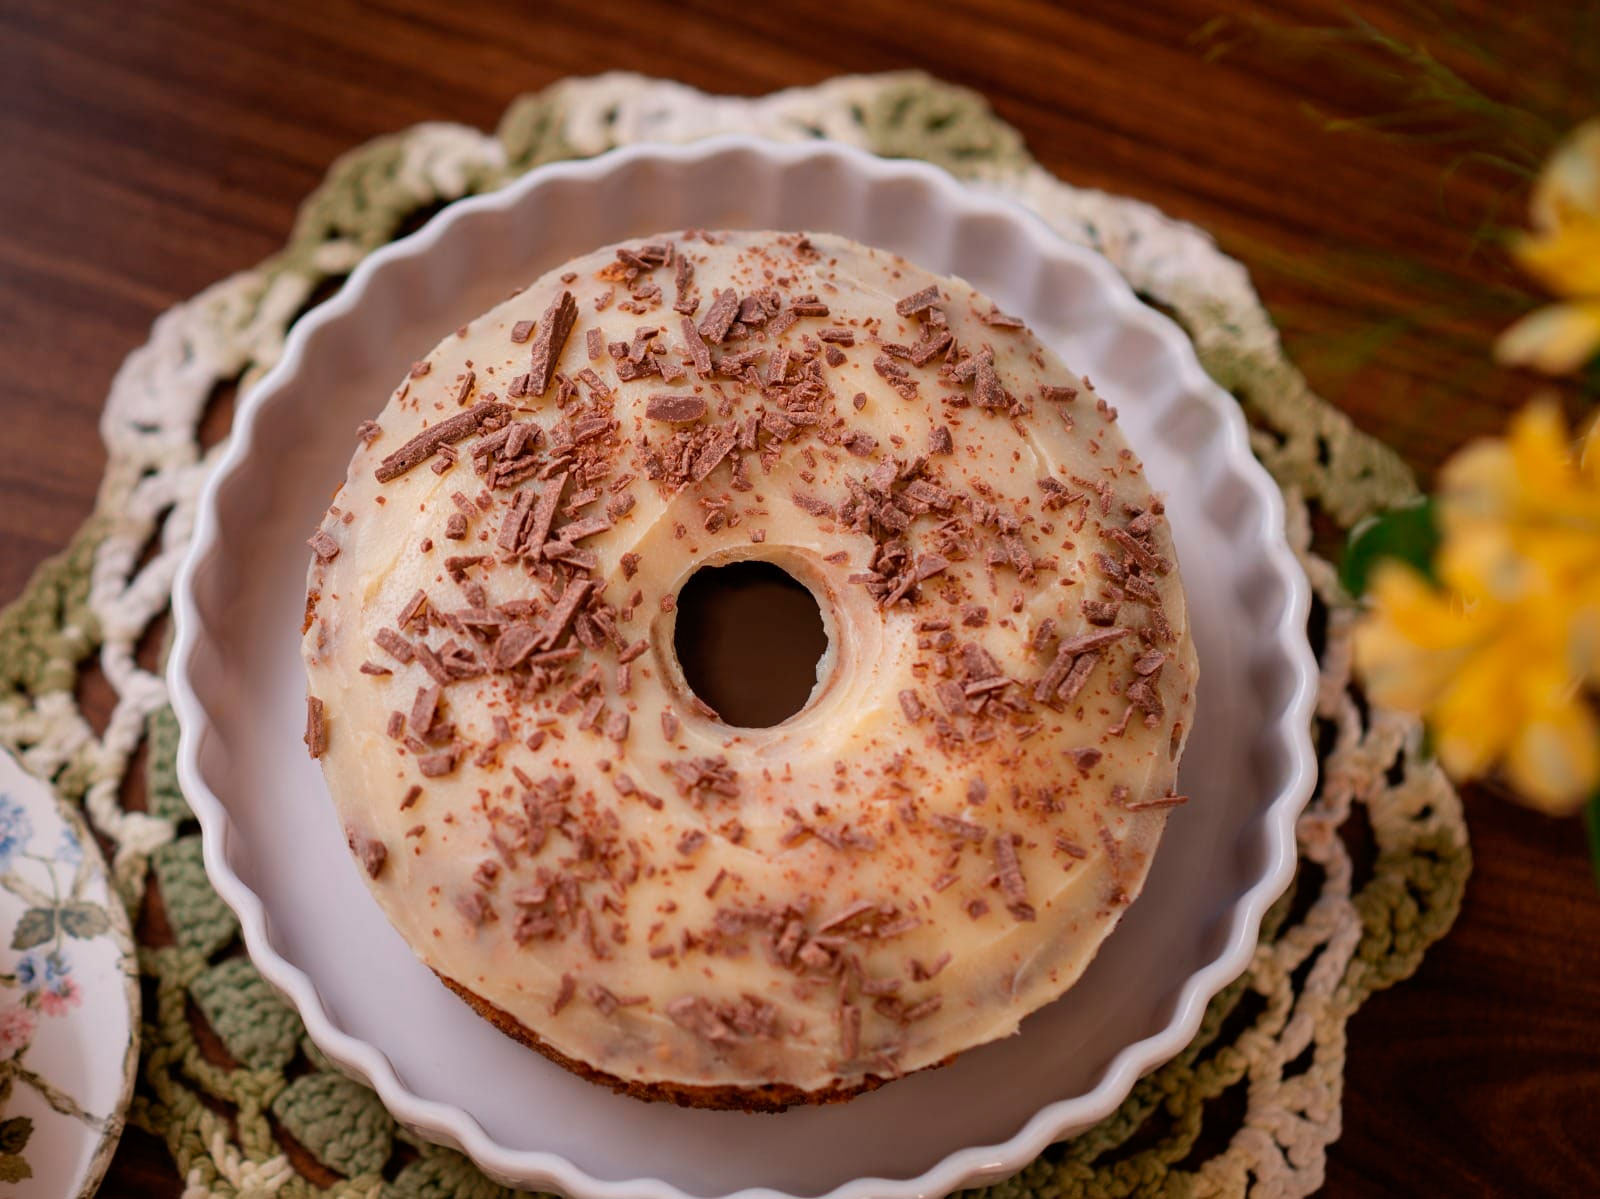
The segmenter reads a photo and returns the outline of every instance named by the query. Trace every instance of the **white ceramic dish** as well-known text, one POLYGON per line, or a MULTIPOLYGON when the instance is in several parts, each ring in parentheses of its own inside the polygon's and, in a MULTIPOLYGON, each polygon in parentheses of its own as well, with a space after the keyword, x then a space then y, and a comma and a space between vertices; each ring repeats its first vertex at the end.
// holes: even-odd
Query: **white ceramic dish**
POLYGON ((417 234, 372 255, 337 295, 294 328, 281 362, 241 404, 231 445, 202 498, 192 550, 177 580, 170 685, 182 729, 179 777, 204 828, 206 865, 218 890, 239 916, 253 961, 295 1003, 318 1046, 376 1089, 395 1116, 427 1137, 460 1147, 498 1179, 594 1199, 815 1196, 837 1199, 913 1199, 1009 1174, 1054 1141, 1111 1113, 1140 1074, 1179 1051, 1193 1035, 1209 999, 1249 963, 1263 912, 1288 884, 1295 858, 1293 824, 1312 787, 1315 765, 1308 729, 1316 668, 1304 635, 1308 587, 1284 539, 1279 492, 1249 453, 1245 425, 1233 401, 1207 378, 1179 329, 1138 302, 1108 262, 1062 241, 1026 210, 976 193, 926 164, 882 160, 833 144, 781 145, 740 138, 626 149, 591 160, 542 167, 501 192, 456 203, 417 234), (1198 715, 1179 781, 1194 801, 1174 813, 1145 890, 1074 990, 1027 1021, 1019 1035, 841 1106, 762 1117, 643 1104, 584 1082, 503 1037, 440 986, 382 918, 351 865, 320 773, 301 748, 304 682, 298 649, 308 535, 345 471, 357 422, 375 413, 404 369, 445 334, 555 264, 610 241, 683 226, 831 230, 899 253, 934 271, 961 275, 1027 322, 1120 408, 1125 431, 1168 499, 1203 670, 1198 715))

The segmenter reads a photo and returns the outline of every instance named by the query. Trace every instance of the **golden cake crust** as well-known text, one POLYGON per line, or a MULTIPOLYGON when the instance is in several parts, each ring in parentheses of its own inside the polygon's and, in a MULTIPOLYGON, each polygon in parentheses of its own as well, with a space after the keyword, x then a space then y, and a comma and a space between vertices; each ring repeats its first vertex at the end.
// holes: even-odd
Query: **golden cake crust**
MULTIPOLYGON (((809 1092, 783 1084, 711 1087, 630 1081, 598 1070, 562 1053, 510 1014, 435 970, 439 980, 497 1029, 573 1073, 625 1095, 647 1101, 669 1102, 682 1107, 772 1113, 800 1104, 817 1105, 843 1103, 881 1086, 892 1079, 869 1073, 854 1085, 836 1085, 809 1092)), ((947 1064, 953 1058, 922 1068, 933 1069, 947 1064)))

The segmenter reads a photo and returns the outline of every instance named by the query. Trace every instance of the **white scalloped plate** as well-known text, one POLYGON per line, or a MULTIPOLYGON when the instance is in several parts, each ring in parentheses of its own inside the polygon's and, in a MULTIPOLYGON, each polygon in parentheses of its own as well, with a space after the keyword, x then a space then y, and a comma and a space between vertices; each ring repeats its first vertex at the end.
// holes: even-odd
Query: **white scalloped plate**
POLYGON ((1060 240, 1035 215, 918 162, 882 160, 832 143, 794 145, 728 137, 681 146, 640 145, 581 162, 543 166, 502 191, 456 203, 416 234, 374 253, 336 296, 294 327, 281 362, 242 402, 229 448, 202 497, 192 549, 177 580, 170 685, 182 732, 178 761, 183 787, 204 828, 206 864, 216 888, 239 916, 254 963, 298 1008, 314 1041, 421 1135, 459 1147, 495 1178, 587 1199, 812 1196, 834 1199, 909 1199, 940 1194, 1019 1169, 1050 1143, 1113 1112, 1138 1077, 1188 1044, 1211 997, 1249 964, 1263 911, 1286 888, 1295 862, 1294 823, 1311 790, 1316 763, 1308 734, 1316 667, 1305 637, 1308 586, 1285 541, 1280 494, 1252 455, 1237 405, 1206 376, 1180 330, 1140 303, 1106 260, 1060 240), (843 1105, 763 1117, 644 1104, 582 1081, 500 1035, 436 982, 388 925, 351 866, 321 775, 302 748, 304 678, 298 650, 308 536, 345 471, 357 422, 376 413, 398 377, 439 338, 560 261, 612 241, 683 226, 829 230, 900 253, 932 271, 962 275, 1028 324, 1119 408, 1127 435, 1168 500, 1202 666, 1197 718, 1179 782, 1195 800, 1173 814, 1144 892, 1068 996, 1026 1020, 1020 1034, 843 1105))

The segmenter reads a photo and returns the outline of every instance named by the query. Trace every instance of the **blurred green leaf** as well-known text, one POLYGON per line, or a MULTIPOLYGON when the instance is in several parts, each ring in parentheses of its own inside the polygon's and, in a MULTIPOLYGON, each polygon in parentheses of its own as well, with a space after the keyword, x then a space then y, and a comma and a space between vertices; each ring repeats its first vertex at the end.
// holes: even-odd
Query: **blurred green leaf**
POLYGON ((1340 569, 1340 582, 1350 595, 1359 596, 1365 593, 1376 564, 1383 559, 1397 559, 1413 566, 1429 579, 1434 579, 1432 562, 1439 540, 1433 500, 1425 498, 1413 504, 1375 515, 1357 524, 1349 535, 1340 569))
POLYGON ((56 914, 53 910, 44 908, 33 908, 26 911, 15 927, 10 947, 16 950, 28 950, 44 943, 54 938, 56 914))
POLYGON ((86 902, 75 902, 62 908, 59 915, 62 930, 69 936, 80 939, 92 939, 105 933, 110 927, 108 918, 103 909, 86 902))
POLYGON ((1600 887, 1600 791, 1597 791, 1588 802, 1585 812, 1591 862, 1595 874, 1597 887, 1600 887))
POLYGON ((26 1146, 33 1130, 33 1123, 30 1117, 22 1116, 15 1116, 0 1122, 0 1153, 13 1154, 21 1152, 26 1146))
POLYGON ((32 1177, 32 1171, 28 1164, 21 1156, 9 1154, 0 1154, 0 1182, 11 1183, 20 1182, 32 1177))

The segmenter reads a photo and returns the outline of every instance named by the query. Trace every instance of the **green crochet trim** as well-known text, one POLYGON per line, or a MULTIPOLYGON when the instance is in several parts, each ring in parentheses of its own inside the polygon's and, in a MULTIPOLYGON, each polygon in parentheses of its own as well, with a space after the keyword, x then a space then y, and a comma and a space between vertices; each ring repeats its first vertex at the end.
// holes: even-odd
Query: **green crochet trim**
POLYGON ((0 690, 11 704, 19 693, 34 697, 53 691, 71 690, 76 684, 79 665, 93 653, 98 644, 98 628, 88 606, 89 574, 93 556, 104 532, 104 522, 91 516, 66 549, 39 565, 23 594, 0 613, 0 690))
MULTIPOLYGON (((1471 861, 1457 799, 1436 768, 1421 757, 1415 722, 1358 707, 1348 692, 1348 605, 1329 565, 1309 552, 1310 504, 1343 527, 1416 491, 1397 457, 1315 396, 1288 361, 1241 275, 1227 297, 1205 272, 1167 270, 1136 225, 1211 266, 1232 266, 1199 238, 1138 205, 1064 187, 1035 166, 1018 132, 997 119, 979 95, 911 73, 844 79, 743 104, 749 128, 773 137, 840 137, 885 155, 920 158, 1017 194, 1066 235, 1102 250, 1136 286, 1186 327, 1208 372, 1242 401, 1260 457, 1285 490, 1291 533, 1327 617, 1317 735, 1327 750, 1323 784, 1300 828, 1300 889, 1273 908, 1252 968, 1213 1001, 1191 1046, 1138 1084, 1118 1112, 1001 1183, 970 1194, 996 1199, 1244 1194, 1303 1195, 1320 1184, 1325 1147, 1337 1134, 1345 1021, 1371 993, 1406 978, 1455 918, 1471 861), (1365 809, 1379 848, 1370 878, 1358 884, 1336 831, 1358 805, 1365 809), (1250 1137, 1218 1112, 1244 1088, 1250 1137), (1332 957, 1339 929, 1355 947, 1332 957)), ((206 880, 199 839, 172 767, 177 727, 167 707, 132 711, 149 744, 146 814, 123 813, 114 794, 132 747, 109 753, 82 722, 72 698, 81 668, 103 645, 90 597, 90 568, 120 554, 122 583, 159 516, 134 517, 126 500, 149 468, 118 458, 115 444, 99 512, 0 617, 0 737, 69 798, 86 799, 92 819, 116 847, 116 874, 132 907, 152 878, 163 898, 173 943, 140 949, 140 970, 153 986, 132 1121, 165 1141, 192 1197, 249 1195, 485 1199, 508 1194, 458 1154, 399 1130, 371 1091, 341 1075, 307 1040, 299 1020, 241 954, 237 922, 206 880), (295 1171, 283 1147, 290 1140, 340 1179, 326 1187, 295 1171)), ((638 135, 685 138, 729 125, 726 106, 710 117, 700 93, 634 76, 567 81, 513 103, 492 138, 453 126, 424 126, 372 142, 343 157, 305 203, 283 252, 190 302, 215 381, 248 385, 274 361, 289 323, 312 298, 431 207, 498 186, 538 164, 596 153, 638 135)), ((163 465, 185 470, 199 458, 193 446, 163 465)), ((114 648, 131 649, 125 629, 114 648)))

